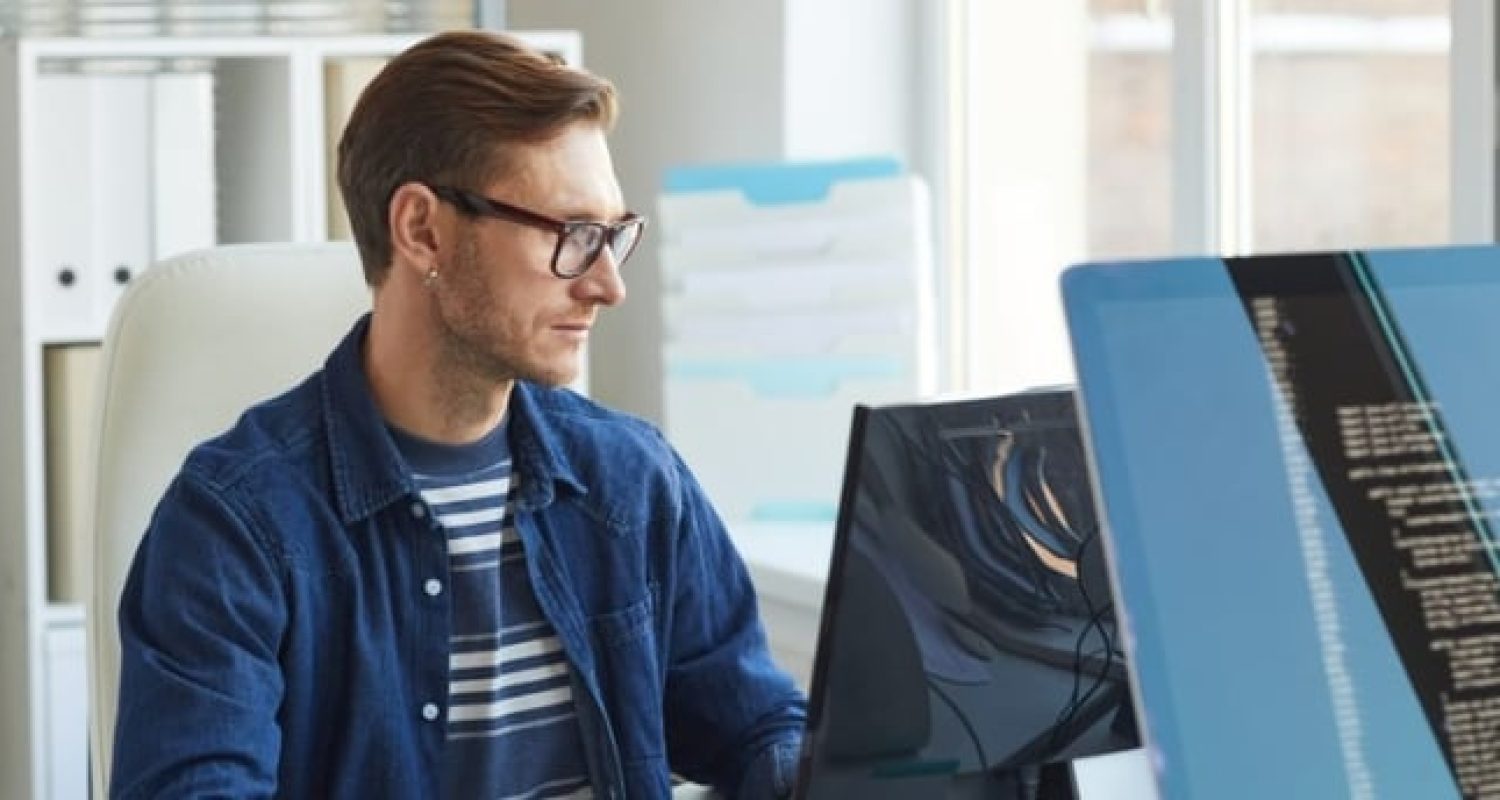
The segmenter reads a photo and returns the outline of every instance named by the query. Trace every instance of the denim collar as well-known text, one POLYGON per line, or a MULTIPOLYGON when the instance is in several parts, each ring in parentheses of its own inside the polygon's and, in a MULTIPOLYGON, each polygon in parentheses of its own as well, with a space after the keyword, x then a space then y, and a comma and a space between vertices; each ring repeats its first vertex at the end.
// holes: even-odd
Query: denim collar
MULTIPOLYGON (((418 494, 415 483, 405 468, 374 399, 363 366, 362 352, 371 319, 368 313, 359 319, 325 362, 322 395, 323 412, 336 506, 345 525, 360 521, 400 499, 418 494)), ((561 439, 551 420, 556 391, 516 381, 509 402, 511 450, 519 480, 518 499, 522 509, 530 511, 548 506, 556 497, 556 484, 585 495, 588 491, 569 461, 561 439)))

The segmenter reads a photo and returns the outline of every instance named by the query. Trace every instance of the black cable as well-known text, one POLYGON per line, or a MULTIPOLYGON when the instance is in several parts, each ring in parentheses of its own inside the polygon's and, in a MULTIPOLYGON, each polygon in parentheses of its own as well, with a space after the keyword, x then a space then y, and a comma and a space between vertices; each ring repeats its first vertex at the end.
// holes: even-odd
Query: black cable
POLYGON ((1103 615, 1107 613, 1112 615, 1114 608, 1114 603, 1110 602, 1100 609, 1091 623, 1097 628, 1104 647, 1105 659, 1103 667, 1095 678, 1094 683, 1077 703, 1071 715, 1076 715, 1092 698, 1102 686, 1107 679, 1117 651, 1116 645, 1110 632, 1103 624, 1103 615))
MULTIPOLYGON (((1065 717, 1070 715, 1078 700, 1081 683, 1082 660, 1081 653, 1089 632, 1098 614, 1083 578, 1084 560, 1089 545, 1093 543, 1099 529, 1097 524, 1082 538, 1074 561, 1078 574, 1077 585, 1085 607, 1085 613, 1089 614, 1089 621, 1080 632, 1078 639, 1075 643, 1073 669, 1073 685, 1068 702, 1060 713, 1056 724, 1061 724, 1065 717)), ((1108 638, 1101 628, 1101 637, 1107 644, 1108 638)))
POLYGON ((1062 734, 1067 731, 1073 720, 1096 694, 1108 677, 1115 654, 1113 642, 1100 621, 1104 615, 1112 610, 1112 604, 1107 604, 1099 609, 1080 635, 1079 644, 1085 641, 1089 628, 1097 628, 1102 641, 1102 647, 1090 653, 1090 657, 1102 652, 1104 656, 1104 665, 1087 690, 1080 696, 1078 692, 1082 684, 1082 647, 1075 650, 1078 657, 1075 663, 1073 692, 1054 723, 1048 747, 1050 751, 1058 750, 1065 742, 1061 741, 1062 734))
POLYGON ((1096 677, 1094 683, 1079 701, 1079 708, 1085 707, 1107 679, 1108 673, 1113 664, 1114 658, 1117 652, 1112 639, 1101 627, 1101 634, 1106 642, 1104 667, 1096 677))
MULTIPOLYGON (((1091 626, 1086 625, 1075 645, 1075 663, 1072 674, 1072 685, 1068 697, 1061 705, 1050 727, 1046 748, 1047 754, 1057 750, 1063 745, 1062 736, 1068 725, 1080 708, 1081 698, 1086 692, 1083 687, 1082 667, 1083 653, 1083 646, 1091 626)), ((1102 648, 1089 652, 1091 657, 1100 653, 1102 648)))
MULTIPOLYGON (((1097 676, 1093 684, 1088 691, 1085 692, 1078 705, 1078 710, 1080 710, 1088 704, 1103 686, 1105 682, 1105 676, 1102 674, 1097 676)), ((1105 650, 1105 669, 1107 670, 1113 664, 1114 652, 1113 647, 1105 650)), ((1074 711, 1076 716, 1077 710, 1074 711)))
MULTIPOLYGON (((1053 724, 1047 747, 1050 753, 1063 746, 1062 737, 1076 717, 1107 681, 1115 658, 1114 642, 1103 620, 1115 608, 1112 602, 1097 608, 1082 577, 1083 564, 1089 545, 1096 545, 1101 524, 1094 520, 1084 535, 1077 537, 1078 546, 1073 559, 1079 570, 1074 582, 1081 596, 1087 621, 1079 632, 1073 650, 1073 685, 1053 724), (1090 634, 1094 629, 1098 632, 1105 658, 1103 669, 1088 688, 1084 689, 1084 653, 1090 634)), ((981 478, 983 464, 955 446, 957 440, 1014 434, 1016 428, 1060 427, 1065 426, 1039 426, 1028 420, 1005 425, 992 418, 988 424, 950 430, 933 425, 940 447, 930 447, 931 443, 920 439, 894 420, 887 420, 888 430, 907 445, 907 452, 926 464, 938 474, 955 480, 969 492, 978 492, 986 498, 994 491, 988 480, 981 478)), ((1023 543, 1015 540, 1026 527, 1006 503, 1025 502, 1024 498, 1007 496, 1004 502, 976 502, 971 507, 990 531, 1010 540, 1012 546, 1022 547, 1023 543)), ((1013 564, 1033 582, 1033 597, 1054 612, 1060 611, 1064 600, 1050 590, 1038 564, 1013 564)), ((981 744, 970 723, 950 697, 929 680, 929 684, 950 707, 965 727, 979 752, 981 764, 988 768, 981 744)), ((1087 656, 1091 659, 1099 654, 1096 649, 1087 656)), ((917 422, 925 428, 932 423, 917 422)))
POLYGON ((1064 704, 1053 727, 1048 748, 1054 751, 1060 748, 1063 743, 1060 739, 1078 714, 1097 693, 1107 679, 1114 662, 1115 648, 1113 639, 1103 621, 1104 615, 1112 612, 1115 605, 1111 602, 1096 609, 1081 574, 1088 546, 1095 543, 1100 529, 1096 524, 1081 541, 1075 563, 1079 565, 1080 573, 1078 587, 1087 612, 1091 612, 1088 621, 1080 633, 1074 649, 1073 684, 1068 701, 1064 704), (1089 688, 1080 695, 1084 660, 1083 648, 1091 630, 1097 630, 1102 644, 1105 657, 1104 665, 1089 688))
POLYGON ((928 675, 924 674, 927 685, 945 702, 954 713, 968 734, 974 746, 979 762, 979 772, 983 775, 988 769, 988 761, 980 738, 970 722, 953 699, 928 675))

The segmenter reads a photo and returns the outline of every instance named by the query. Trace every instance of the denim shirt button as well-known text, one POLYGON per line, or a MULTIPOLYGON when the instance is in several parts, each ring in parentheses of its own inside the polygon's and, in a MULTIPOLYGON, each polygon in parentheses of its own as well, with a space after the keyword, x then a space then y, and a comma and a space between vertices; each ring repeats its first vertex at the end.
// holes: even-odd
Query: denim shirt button
POLYGON ((422 706, 421 712, 423 719, 430 722, 436 720, 439 715, 439 709, 437 705, 433 703, 427 703, 422 706))
POLYGON ((431 597, 437 597, 442 591, 442 582, 435 578, 429 578, 424 585, 424 590, 427 595, 431 597))
POLYGON ((418 501, 411 504, 410 508, 410 512, 413 517, 417 519, 423 519, 426 515, 426 509, 422 502, 418 501))

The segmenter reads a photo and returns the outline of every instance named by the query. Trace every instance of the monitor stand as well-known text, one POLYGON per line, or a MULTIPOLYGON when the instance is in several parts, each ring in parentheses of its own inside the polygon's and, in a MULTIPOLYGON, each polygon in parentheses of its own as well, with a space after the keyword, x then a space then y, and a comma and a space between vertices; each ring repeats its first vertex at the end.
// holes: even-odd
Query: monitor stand
POLYGON ((1004 800, 1081 800, 1069 761, 1044 765, 1025 767, 987 773, 981 779, 954 782, 948 798, 1000 798, 1004 800))
POLYGON ((1039 770, 1039 780, 1034 800, 1080 800, 1070 764, 1065 762, 1043 765, 1039 770))

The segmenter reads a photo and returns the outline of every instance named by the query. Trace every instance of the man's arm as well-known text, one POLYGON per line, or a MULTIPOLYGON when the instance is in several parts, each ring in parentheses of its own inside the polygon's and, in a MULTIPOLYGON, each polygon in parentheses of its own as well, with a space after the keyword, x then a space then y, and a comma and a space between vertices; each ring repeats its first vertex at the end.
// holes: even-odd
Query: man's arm
POLYGON ((678 529, 677 570, 666 694, 668 737, 673 767, 695 781, 710 783, 730 797, 760 800, 785 796, 791 789, 805 716, 805 699, 787 674, 773 664, 747 570, 699 485, 679 459, 676 463, 682 485, 681 516, 678 529))
POLYGON ((281 739, 275 716, 284 690, 277 654, 286 619, 281 573, 248 523, 216 492, 184 475, 174 482, 158 506, 135 557, 122 595, 119 618, 122 651, 119 700, 110 793, 113 797, 201 796, 268 797, 275 793, 281 739))

